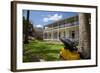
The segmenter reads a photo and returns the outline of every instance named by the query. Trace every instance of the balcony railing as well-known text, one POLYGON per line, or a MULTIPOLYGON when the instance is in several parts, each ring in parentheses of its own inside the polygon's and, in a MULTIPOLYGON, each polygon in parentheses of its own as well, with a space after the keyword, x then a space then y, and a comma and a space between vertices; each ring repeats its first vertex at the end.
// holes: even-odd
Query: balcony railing
POLYGON ((79 25, 79 22, 72 22, 74 23, 69 23, 61 25, 59 24, 61 26, 57 26, 49 28, 43 29, 45 30, 49 30, 61 28, 73 26, 79 25))

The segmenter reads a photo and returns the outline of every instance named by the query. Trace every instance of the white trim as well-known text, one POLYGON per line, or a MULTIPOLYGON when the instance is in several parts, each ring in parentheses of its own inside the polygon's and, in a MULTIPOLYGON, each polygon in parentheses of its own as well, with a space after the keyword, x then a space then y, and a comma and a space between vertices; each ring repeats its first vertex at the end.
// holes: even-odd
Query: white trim
POLYGON ((59 67, 63 67, 76 66, 91 65, 95 65, 96 61, 95 63, 96 55, 96 49, 95 51, 96 47, 96 34, 95 36, 96 32, 96 24, 95 26, 96 22, 96 18, 95 20, 96 16, 96 10, 93 8, 88 8, 80 7, 82 8, 78 7, 67 7, 67 6, 65 7, 61 6, 63 7, 57 6, 52 6, 36 5, 21 4, 17 4, 17 69, 28 69, 35 68, 33 69, 38 68, 44 68, 59 67), (72 12, 80 12, 91 13, 91 59, 89 60, 82 60, 66 61, 62 61, 46 62, 35 62, 27 63, 23 63, 22 58, 23 60, 23 56, 22 52, 23 54, 22 43, 22 26, 23 28, 22 23, 22 11, 23 9, 34 10, 38 10, 53 11, 62 11, 67 12, 65 11, 72 12))

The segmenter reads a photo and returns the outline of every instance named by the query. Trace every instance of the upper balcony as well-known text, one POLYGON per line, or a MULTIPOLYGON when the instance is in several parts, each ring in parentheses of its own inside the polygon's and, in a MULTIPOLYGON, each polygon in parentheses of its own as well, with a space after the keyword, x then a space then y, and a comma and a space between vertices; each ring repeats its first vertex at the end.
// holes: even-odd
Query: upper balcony
POLYGON ((44 30, 48 30, 61 28, 73 26, 79 25, 78 18, 78 16, 73 16, 75 17, 72 17, 61 20, 55 22, 44 26, 44 30))
POLYGON ((44 27, 44 30, 50 30, 55 29, 68 27, 80 25, 79 24, 78 20, 77 22, 70 23, 62 24, 58 24, 58 26, 46 27, 44 27))

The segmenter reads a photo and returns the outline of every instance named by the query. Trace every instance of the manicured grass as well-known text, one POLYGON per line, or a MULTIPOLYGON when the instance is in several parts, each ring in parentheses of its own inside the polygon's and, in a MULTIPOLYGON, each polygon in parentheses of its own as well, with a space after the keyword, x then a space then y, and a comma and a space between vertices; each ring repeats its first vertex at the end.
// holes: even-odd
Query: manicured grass
POLYGON ((37 59, 42 59, 46 61, 53 61, 60 60, 59 57, 59 53, 61 48, 63 48, 63 44, 59 44, 49 43, 45 41, 43 41, 33 40, 32 42, 31 40, 29 44, 23 44, 23 54, 24 58, 23 56, 23 62, 27 62, 40 61, 37 59))

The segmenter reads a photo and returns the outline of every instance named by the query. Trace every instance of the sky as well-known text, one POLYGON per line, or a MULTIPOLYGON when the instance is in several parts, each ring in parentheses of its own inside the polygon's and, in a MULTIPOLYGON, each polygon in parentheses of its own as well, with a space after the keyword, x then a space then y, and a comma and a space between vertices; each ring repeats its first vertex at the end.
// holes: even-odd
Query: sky
MULTIPOLYGON (((60 20, 71 17, 79 14, 75 12, 62 12, 58 11, 60 12, 54 11, 40 11, 34 10, 30 10, 30 14, 29 19, 32 24, 36 27, 44 27, 42 26, 47 25, 56 21, 60 20)), ((27 10, 23 10, 23 15, 26 19, 27 14, 27 10)))

